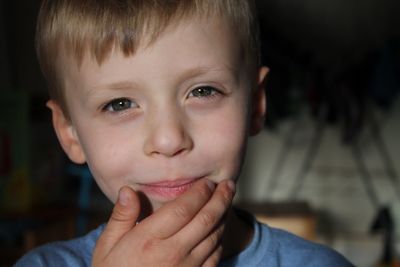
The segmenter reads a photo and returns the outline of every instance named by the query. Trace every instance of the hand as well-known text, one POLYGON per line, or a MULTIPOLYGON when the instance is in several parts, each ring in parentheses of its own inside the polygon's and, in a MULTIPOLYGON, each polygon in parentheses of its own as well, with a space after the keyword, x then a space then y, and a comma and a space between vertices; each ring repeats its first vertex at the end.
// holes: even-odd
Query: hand
POLYGON ((166 204, 154 213, 137 224, 136 223, 140 213, 140 202, 137 194, 130 187, 123 187, 119 193, 119 198, 114 207, 110 220, 98 240, 94 252, 92 262, 92 267, 114 266, 121 267, 125 266, 136 267, 148 266, 183 267, 206 267, 217 266, 222 254, 222 247, 220 242, 225 226, 223 218, 231 204, 234 194, 234 182, 225 180, 216 186, 209 182, 199 181, 192 186, 187 192, 175 200, 166 204))

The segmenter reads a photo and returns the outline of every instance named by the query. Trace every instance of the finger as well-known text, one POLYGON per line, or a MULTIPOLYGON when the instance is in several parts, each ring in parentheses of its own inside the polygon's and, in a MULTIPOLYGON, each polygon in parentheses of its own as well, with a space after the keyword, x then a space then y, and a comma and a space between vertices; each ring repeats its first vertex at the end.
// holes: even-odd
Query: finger
POLYGON ((166 204, 150 216, 140 222, 141 231, 144 231, 156 239, 165 239, 173 235, 190 222, 211 197, 215 187, 214 183, 206 179, 202 179, 197 182, 185 193, 173 201, 166 204))
POLYGON ((124 235, 134 227, 139 216, 140 210, 140 202, 138 196, 134 190, 127 186, 123 186, 119 191, 118 200, 115 205, 112 212, 111 216, 103 232, 99 238, 96 244, 96 253, 105 257, 124 235))
POLYGON ((219 226, 191 251, 190 254, 193 261, 205 263, 205 262, 209 262, 208 266, 212 266, 209 264, 213 262, 218 262, 220 258, 218 257, 219 253, 217 253, 218 248, 222 248, 221 246, 222 238, 225 228, 225 224, 223 221, 219 226))
POLYGON ((235 193, 235 184, 231 180, 227 181, 222 181, 217 187, 211 199, 207 203, 196 215, 190 223, 185 227, 174 237, 178 243, 185 242, 188 248, 194 248, 208 236, 217 226, 221 221, 224 216, 230 207, 235 193))
POLYGON ((214 267, 218 266, 219 262, 220 262, 222 257, 223 249, 222 245, 219 245, 213 252, 206 260, 203 264, 202 267, 214 267))

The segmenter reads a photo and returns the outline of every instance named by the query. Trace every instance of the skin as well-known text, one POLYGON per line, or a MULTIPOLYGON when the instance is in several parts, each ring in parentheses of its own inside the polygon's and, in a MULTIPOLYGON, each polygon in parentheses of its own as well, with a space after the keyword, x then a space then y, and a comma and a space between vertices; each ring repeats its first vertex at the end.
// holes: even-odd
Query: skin
POLYGON ((115 205, 110 221, 97 244, 94 256, 94 266, 116 265, 123 266, 161 266, 216 266, 221 257, 233 255, 243 249, 251 239, 252 229, 229 211, 234 192, 234 184, 240 171, 248 135, 256 134, 262 128, 265 109, 263 83, 267 70, 261 67, 258 77, 250 77, 234 33, 223 20, 214 18, 206 21, 198 20, 185 21, 170 27, 150 46, 140 47, 134 56, 125 57, 119 50, 113 50, 108 58, 100 65, 87 54, 80 67, 71 57, 63 56, 64 67, 63 74, 66 91, 66 103, 71 120, 66 119, 58 103, 52 100, 47 104, 52 111, 54 128, 63 148, 72 161, 79 163, 87 163, 100 188, 115 205), (225 230, 242 236, 233 242, 222 237, 225 230))

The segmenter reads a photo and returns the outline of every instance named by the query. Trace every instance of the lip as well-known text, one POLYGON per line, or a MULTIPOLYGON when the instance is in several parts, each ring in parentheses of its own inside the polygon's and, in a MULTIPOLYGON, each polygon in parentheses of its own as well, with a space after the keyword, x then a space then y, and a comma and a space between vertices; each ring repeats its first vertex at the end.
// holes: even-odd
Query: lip
POLYGON ((162 200, 170 200, 175 198, 179 196, 185 192, 198 180, 203 177, 199 177, 197 178, 186 178, 182 179, 166 180, 152 183, 140 184, 140 191, 152 197, 162 200))

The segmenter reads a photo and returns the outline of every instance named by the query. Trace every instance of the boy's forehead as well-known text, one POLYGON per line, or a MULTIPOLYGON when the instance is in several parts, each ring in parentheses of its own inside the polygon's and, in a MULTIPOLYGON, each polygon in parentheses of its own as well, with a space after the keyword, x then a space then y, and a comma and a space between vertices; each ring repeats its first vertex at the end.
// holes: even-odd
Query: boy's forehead
POLYGON ((231 70, 237 72, 243 64, 244 54, 237 39, 237 35, 227 21, 219 17, 216 16, 206 19, 198 17, 193 17, 178 21, 171 22, 154 40, 145 35, 134 53, 127 55, 122 51, 121 46, 116 43, 112 45, 103 61, 98 60, 88 44, 85 48, 81 59, 72 53, 70 49, 64 48, 61 57, 63 62, 74 65, 79 71, 83 65, 97 66, 99 67, 108 62, 117 56, 134 59, 139 58, 141 54, 153 54, 156 47, 161 47, 165 54, 174 53, 176 61, 168 62, 170 66, 176 65, 184 52, 197 56, 204 52, 204 61, 213 56, 215 61, 222 64, 226 68, 231 70), (202 46, 207 46, 208 41, 218 43, 220 50, 210 51, 201 50, 202 46), (188 48, 190 49, 177 50, 177 44, 182 48, 188 48), (219 61, 219 57, 225 56, 225 61, 219 61))

